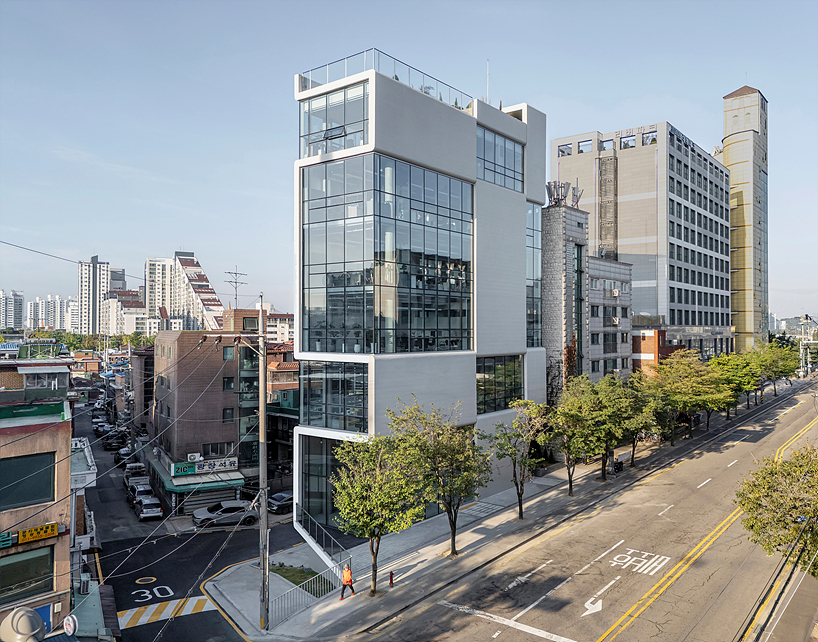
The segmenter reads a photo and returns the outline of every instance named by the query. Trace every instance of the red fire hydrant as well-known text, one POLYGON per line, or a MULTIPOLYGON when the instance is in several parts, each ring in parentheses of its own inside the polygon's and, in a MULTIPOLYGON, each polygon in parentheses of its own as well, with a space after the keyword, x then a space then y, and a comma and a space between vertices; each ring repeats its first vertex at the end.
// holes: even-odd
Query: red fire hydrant
POLYGON ((389 583, 390 587, 393 587, 394 581, 394 576, 393 571, 390 571, 389 576, 389 583))

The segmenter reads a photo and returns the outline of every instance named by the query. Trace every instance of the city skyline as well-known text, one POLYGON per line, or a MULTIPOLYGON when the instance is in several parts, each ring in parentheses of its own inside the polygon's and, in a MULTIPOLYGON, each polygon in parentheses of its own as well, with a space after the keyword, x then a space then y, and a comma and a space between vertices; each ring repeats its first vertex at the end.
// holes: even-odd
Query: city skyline
MULTIPOLYGON (((5 214, 0 239, 80 262, 94 255, 126 270, 129 288, 138 288, 146 259, 180 250, 195 251, 224 304, 233 301, 226 270, 247 272, 238 307, 251 307, 260 292, 280 311, 294 310, 293 203, 293 161, 297 154, 297 113, 292 105, 292 75, 374 46, 470 95, 509 105, 526 99, 546 111, 548 141, 580 131, 600 131, 667 120, 707 148, 722 144, 723 131, 722 97, 746 84, 760 89, 770 102, 770 311, 783 318, 816 311, 818 300, 814 246, 818 238, 816 159, 802 142, 818 125, 818 48, 809 31, 818 17, 815 3, 790 3, 791 12, 758 18, 763 4, 619 3, 507 5, 500 15, 490 3, 419 4, 420 11, 404 16, 387 6, 373 12, 360 5, 355 33, 331 33, 305 50, 300 35, 287 27, 297 19, 293 9, 267 3, 202 2, 193 13, 188 5, 161 3, 0 3, 0 200, 5 214), (617 24, 605 38, 564 38, 567 33, 582 35, 589 10, 599 24, 617 24), (453 37, 431 38, 435 26, 459 25, 453 37), (776 47, 744 48, 747 38, 776 42, 776 47), (508 41, 526 43, 522 58, 507 46, 508 41), (471 46, 471 33, 496 34, 471 46), (418 29, 432 29, 419 45, 418 29), (688 18, 696 21, 696 29, 685 29, 688 18)), ((59 260, 3 245, 0 260, 3 288, 25 291, 27 301, 50 294, 76 295, 76 269, 66 270, 59 260)), ((310 1, 299 8, 330 15, 335 5, 310 1)))

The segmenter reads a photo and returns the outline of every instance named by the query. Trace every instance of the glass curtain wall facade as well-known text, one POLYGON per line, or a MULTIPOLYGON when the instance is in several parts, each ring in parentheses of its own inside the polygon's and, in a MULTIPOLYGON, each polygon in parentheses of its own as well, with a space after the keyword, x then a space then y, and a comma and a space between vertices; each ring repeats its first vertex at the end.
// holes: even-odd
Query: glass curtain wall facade
POLYGON ((532 203, 527 203, 526 225, 526 333, 527 347, 540 347, 542 343, 541 288, 542 268, 541 253, 542 231, 541 233, 542 219, 540 206, 532 203))
POLYGON ((311 517, 322 524, 334 526, 333 518, 339 513, 332 502, 332 487, 330 480, 331 474, 339 469, 340 465, 333 453, 334 449, 341 444, 341 441, 306 435, 302 435, 300 440, 302 466, 301 485, 303 495, 304 507, 311 517))
POLYGON ((357 147, 368 143, 368 82, 300 102, 300 158, 357 147))
POLYGON ((305 352, 374 353, 426 352, 471 349, 472 336, 472 186, 468 183, 375 153, 307 167, 302 172, 303 239, 302 252, 303 272, 302 343, 305 352))
POLYGON ((481 357, 476 358, 477 388, 477 414, 489 413, 507 409, 511 402, 523 398, 522 355, 509 355, 507 356, 481 357))
POLYGON ((367 432, 367 392, 368 388, 367 365, 358 363, 301 361, 301 388, 300 395, 301 403, 300 424, 363 433, 367 432))
POLYGON ((500 185, 518 192, 523 192, 523 146, 511 140, 477 125, 476 153, 477 157, 477 178, 489 182, 500 185))

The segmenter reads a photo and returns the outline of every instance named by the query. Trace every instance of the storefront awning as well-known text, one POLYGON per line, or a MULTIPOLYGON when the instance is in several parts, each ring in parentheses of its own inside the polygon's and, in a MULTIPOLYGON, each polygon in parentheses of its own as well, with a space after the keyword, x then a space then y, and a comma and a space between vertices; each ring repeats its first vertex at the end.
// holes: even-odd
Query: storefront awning
POLYGON ((196 475, 172 476, 155 458, 151 452, 145 457, 162 481, 166 490, 177 493, 242 486, 245 482, 244 476, 237 471, 233 471, 196 475))
POLYGON ((69 373, 69 369, 68 366, 58 365, 53 366, 46 366, 24 367, 17 367, 17 372, 20 374, 41 374, 64 373, 69 373))

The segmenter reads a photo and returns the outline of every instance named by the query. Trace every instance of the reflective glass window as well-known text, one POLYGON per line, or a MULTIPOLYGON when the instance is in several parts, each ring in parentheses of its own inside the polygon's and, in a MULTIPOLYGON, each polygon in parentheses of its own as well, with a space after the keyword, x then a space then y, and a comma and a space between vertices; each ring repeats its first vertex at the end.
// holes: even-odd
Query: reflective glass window
POLYGON ((508 408, 511 402, 523 398, 522 355, 509 355, 507 356, 480 357, 476 358, 477 414, 494 412, 508 408))
POLYGON ((478 125, 476 150, 477 158, 477 178, 483 180, 494 183, 519 192, 523 192, 523 149, 522 145, 484 128, 478 125))
POLYGON ((368 82, 304 101, 299 104, 300 120, 300 157, 304 158, 319 154, 357 147, 368 143, 368 82))

